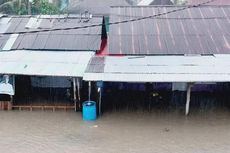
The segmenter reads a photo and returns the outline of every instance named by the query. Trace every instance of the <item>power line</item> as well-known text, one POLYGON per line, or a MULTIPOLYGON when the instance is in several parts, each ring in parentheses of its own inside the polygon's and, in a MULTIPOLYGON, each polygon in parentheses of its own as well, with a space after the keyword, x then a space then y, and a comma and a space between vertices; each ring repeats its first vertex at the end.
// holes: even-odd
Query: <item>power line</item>
MULTIPOLYGON (((212 16, 208 17, 157 17, 153 19, 158 19, 173 20, 192 20, 190 19, 194 20, 198 20, 209 19, 226 19, 226 20, 230 19, 230 16, 212 16)), ((111 15, 124 18, 128 18, 132 17, 134 18, 138 18, 145 17, 140 15, 138 16, 125 15, 115 14, 109 14, 111 15)))
MULTIPOLYGON (((211 3, 216 1, 218 0, 210 0, 208 1, 194 5, 191 5, 177 9, 172 10, 167 12, 157 14, 143 17, 132 19, 125 20, 121 21, 111 22, 106 25, 112 25, 121 24, 125 23, 138 21, 147 19, 154 18, 165 15, 181 11, 192 8, 200 7, 200 6, 211 3)), ((16 32, 12 32, 0 33, 2 35, 19 34, 36 33, 41 32, 45 32, 56 31, 65 30, 80 29, 84 29, 94 27, 102 26, 104 24, 102 23, 98 24, 94 24, 82 26, 71 27, 67 28, 62 28, 46 29, 40 30, 26 31, 16 32)))

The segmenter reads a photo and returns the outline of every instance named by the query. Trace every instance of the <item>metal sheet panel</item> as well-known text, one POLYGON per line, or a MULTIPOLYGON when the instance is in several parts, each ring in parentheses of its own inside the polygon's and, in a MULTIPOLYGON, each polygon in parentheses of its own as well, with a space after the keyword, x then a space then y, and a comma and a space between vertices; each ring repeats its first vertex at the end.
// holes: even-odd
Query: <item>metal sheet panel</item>
POLYGON ((19 46, 16 46, 18 47, 14 49, 31 49, 33 45, 34 41, 35 42, 37 36, 36 32, 35 34, 24 34, 21 41, 20 42, 19 46))
POLYGON ((62 36, 63 35, 49 35, 49 36, 46 42, 45 49, 52 49, 59 48, 61 42, 62 36))
MULTIPOLYGON (((145 56, 136 56, 112 57, 107 57, 102 61, 97 60, 97 62, 95 63, 90 62, 86 71, 84 75, 84 80, 96 81, 103 80, 101 81, 135 82, 194 82, 198 81, 209 82, 219 82, 230 81, 230 55, 217 55, 211 56, 145 56), (103 66, 103 72, 93 70, 96 68, 100 68, 100 66, 103 66)), ((93 61, 94 57, 91 61, 93 61)))
POLYGON ((41 23, 41 22, 42 21, 37 18, 33 17, 31 18, 30 18, 28 22, 25 27, 25 28, 32 29, 37 29, 41 23))
POLYGON ((53 20, 51 16, 50 15, 47 19, 43 18, 44 19, 38 19, 42 21, 38 21, 41 22, 39 26, 37 27, 40 29, 49 29, 53 27, 54 19, 53 20))
POLYGON ((9 27, 10 27, 10 23, 9 23, 11 18, 1 18, 0 21, 0 33, 2 33, 6 32, 9 27))
MULTIPOLYGON (((214 1, 208 4, 209 5, 230 5, 230 1, 228 0, 217 0, 219 1, 214 1)), ((206 0, 188 0, 188 4, 191 5, 193 5, 198 4, 202 2, 206 2, 206 0)))
POLYGON ((14 43, 19 35, 17 34, 11 34, 9 38, 6 43, 2 49, 3 50, 11 50, 12 47, 14 43))
POLYGON ((38 33, 36 38, 33 44, 32 48, 34 49, 38 49, 42 50, 46 48, 45 47, 47 40, 49 36, 48 34, 44 34, 38 33))
MULTIPOLYGON (((228 16, 229 12, 230 6, 201 6, 172 13, 158 17, 152 18, 114 25, 110 26, 109 41, 109 54, 139 55, 169 55, 176 54, 174 55, 185 54, 200 54, 204 55, 209 54, 230 54, 230 48, 226 47, 228 44, 229 29, 230 25, 230 20, 228 16), (126 46, 134 46, 131 48, 126 46)), ((122 7, 116 6, 118 7, 112 7, 110 18, 111 22, 123 21, 123 20, 139 18, 139 17, 152 15, 179 9, 185 6, 163 6, 134 7, 130 6, 122 7)))
POLYGON ((93 14, 100 15, 108 15, 110 12, 110 6, 120 6, 129 5, 133 2, 132 1, 122 0, 82 0, 80 1, 70 1, 70 4, 68 10, 71 13, 75 13, 73 14, 80 13, 81 13, 85 11, 86 10, 93 14))
POLYGON ((28 31, 25 27, 29 20, 29 18, 23 18, 23 16, 21 20, 18 24, 17 27, 16 27, 14 32, 19 32, 28 31))
POLYGON ((15 31, 17 27, 20 23, 22 19, 23 18, 11 18, 10 23, 10 25, 6 32, 15 32, 15 31))
POLYGON ((181 75, 175 74, 153 74, 149 75, 143 74, 108 74, 102 73, 104 74, 98 73, 100 74, 90 73, 85 73, 83 79, 86 81, 95 81, 122 82, 229 82, 230 80, 230 74, 223 74, 219 75, 219 74, 214 75, 210 74, 179 74, 181 75))
MULTIPOLYGON (((101 32, 102 29, 99 25, 98 27, 86 28, 81 29, 59 30, 55 31, 41 32, 30 34, 20 34, 19 36, 12 45, 10 49, 15 50, 21 50, 25 49, 32 50, 57 50, 74 51, 72 50, 79 51, 95 51, 100 49, 101 41, 101 32)), ((102 23, 103 17, 95 17, 87 22, 79 22, 79 18, 69 18, 61 16, 49 15, 44 15, 46 16, 41 15, 36 17, 22 16, 15 16, 11 18, 1 18, 0 23, 0 33, 8 32, 12 33, 32 31, 38 29, 38 30, 54 28, 71 28, 84 26, 93 24, 97 24, 102 23)), ((3 46, 7 43, 4 41, 0 41, 0 46, 3 46)))
POLYGON ((42 51, 38 52, 39 51, 12 51, 8 52, 0 52, 0 74, 7 74, 26 75, 49 76, 63 76, 82 77, 85 70, 89 61, 94 54, 94 52, 59 52, 45 51, 47 52, 42 51))
POLYGON ((0 37, 0 49, 2 49, 4 47, 10 36, 11 35, 4 35, 0 37))

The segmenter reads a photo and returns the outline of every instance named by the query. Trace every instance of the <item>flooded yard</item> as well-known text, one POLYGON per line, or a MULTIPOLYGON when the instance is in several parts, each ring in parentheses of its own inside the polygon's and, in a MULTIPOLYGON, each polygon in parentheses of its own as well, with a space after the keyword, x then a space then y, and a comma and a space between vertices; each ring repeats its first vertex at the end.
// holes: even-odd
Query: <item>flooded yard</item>
POLYGON ((181 113, 173 112, 160 112, 152 111, 151 113, 138 111, 132 112, 123 111, 117 112, 107 112, 95 122, 86 122, 82 121, 80 112, 60 112, 24 111, 0 112, 0 152, 15 153, 33 153, 37 152, 48 153, 68 153, 72 152, 85 153, 117 153, 121 152, 132 153, 192 153, 229 153, 230 147, 230 110, 226 109, 219 110, 202 112, 202 111, 191 112, 190 116, 186 117, 181 113))

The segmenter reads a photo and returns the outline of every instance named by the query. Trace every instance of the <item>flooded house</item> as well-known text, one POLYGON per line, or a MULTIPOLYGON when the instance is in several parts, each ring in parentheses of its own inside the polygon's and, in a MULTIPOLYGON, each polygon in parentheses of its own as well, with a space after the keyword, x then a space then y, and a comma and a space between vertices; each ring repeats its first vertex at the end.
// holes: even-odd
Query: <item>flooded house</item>
POLYGON ((76 28, 95 24, 102 24, 103 20, 103 17, 93 17, 92 14, 87 13, 79 15, 49 15, 27 16, 1 16, 0 21, 1 40, 0 41, 0 71, 1 77, 0 92, 3 96, 9 92, 12 97, 12 107, 15 109, 25 109, 23 108, 34 109, 78 109, 80 100, 81 100, 80 93, 83 87, 82 82, 83 75, 89 61, 94 54, 100 49, 102 36, 102 26, 91 27, 82 29, 76 28), (4 76, 11 79, 7 84, 12 86, 11 91, 7 91, 4 76))
POLYGON ((229 20, 230 6, 204 6, 184 8, 184 6, 172 6, 111 6, 109 15, 99 15, 94 16, 87 11, 79 15, 66 15, 16 16, 2 16, 0 21, 1 39, 0 66, 1 82, 0 86, 7 82, 12 85, 10 99, 13 103, 12 108, 17 109, 28 108, 32 110, 37 108, 46 109, 79 109, 83 101, 92 100, 97 102, 99 113, 104 110, 115 109, 141 109, 150 111, 155 108, 160 109, 177 108, 188 114, 190 106, 195 108, 199 107, 207 109, 213 106, 224 105, 229 105, 229 86, 230 76, 228 71, 230 54, 229 20), (109 22, 104 19, 109 16, 109 22))
POLYGON ((102 107, 111 106, 112 104, 115 108, 120 108, 124 104, 126 109, 133 108, 139 108, 141 106, 151 110, 152 106, 166 107, 171 106, 180 107, 187 115, 189 112, 189 107, 194 105, 199 107, 206 108, 213 105, 229 104, 229 90, 230 72, 228 72, 229 66, 230 51, 229 22, 230 20, 228 15, 230 10, 229 6, 207 6, 193 7, 186 9, 182 6, 124 6, 122 7, 111 7, 110 23, 132 19, 132 22, 128 22, 110 25, 108 40, 108 49, 104 51, 104 56, 94 56, 91 60, 85 73, 83 79, 90 82, 100 81, 104 82, 104 89, 102 95, 102 107), (141 17, 150 17, 142 20, 141 17), (181 8, 183 8, 179 11, 173 11, 181 8))

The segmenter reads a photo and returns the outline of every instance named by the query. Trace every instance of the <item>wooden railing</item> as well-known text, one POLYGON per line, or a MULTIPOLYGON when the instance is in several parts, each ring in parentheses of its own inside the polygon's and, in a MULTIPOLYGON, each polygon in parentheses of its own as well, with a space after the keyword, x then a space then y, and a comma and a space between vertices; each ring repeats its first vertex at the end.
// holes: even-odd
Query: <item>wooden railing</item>
POLYGON ((12 110, 12 102, 10 101, 0 101, 0 110, 12 110))
POLYGON ((40 109, 38 110, 53 110, 51 111, 62 110, 66 111, 69 110, 73 110, 76 108, 73 106, 56 106, 52 105, 54 106, 48 106, 44 105, 40 106, 42 105, 35 106, 37 105, 13 105, 12 107, 15 111, 15 109, 18 110, 29 110, 31 111, 40 109))

